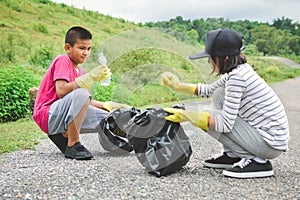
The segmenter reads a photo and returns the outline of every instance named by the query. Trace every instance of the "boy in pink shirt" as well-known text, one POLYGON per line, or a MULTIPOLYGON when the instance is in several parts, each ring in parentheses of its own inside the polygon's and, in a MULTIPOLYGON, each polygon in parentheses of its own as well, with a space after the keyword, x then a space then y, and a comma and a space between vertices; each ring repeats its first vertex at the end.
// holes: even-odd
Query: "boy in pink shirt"
POLYGON ((88 90, 94 83, 105 79, 111 75, 110 69, 106 66, 99 66, 95 68, 89 73, 85 73, 85 71, 77 65, 82 63, 89 57, 92 45, 92 34, 84 28, 76 26, 68 30, 66 34, 64 47, 67 54, 56 57, 47 71, 40 85, 34 108, 33 118, 38 125, 60 149, 64 153, 66 158, 81 160, 90 160, 93 156, 80 142, 79 133, 95 131, 100 132, 101 130, 99 126, 101 120, 105 118, 108 112, 120 105, 110 102, 101 102, 92 100, 88 90))

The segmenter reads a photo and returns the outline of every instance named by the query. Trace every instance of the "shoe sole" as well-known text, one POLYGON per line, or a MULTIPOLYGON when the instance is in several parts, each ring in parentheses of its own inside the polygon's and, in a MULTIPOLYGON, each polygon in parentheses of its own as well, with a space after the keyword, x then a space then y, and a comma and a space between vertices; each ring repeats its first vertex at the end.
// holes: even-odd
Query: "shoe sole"
POLYGON ((73 159, 80 160, 90 160, 94 157, 93 156, 83 157, 76 157, 78 158, 67 155, 65 155, 65 158, 73 159))
POLYGON ((224 170, 223 171, 223 175, 226 176, 236 178, 259 178, 272 176, 274 175, 274 171, 273 170, 269 171, 252 172, 242 172, 244 173, 235 172, 224 170))
POLYGON ((231 164, 215 164, 206 162, 202 162, 202 164, 206 167, 211 168, 222 169, 226 169, 231 168, 234 166, 231 164))

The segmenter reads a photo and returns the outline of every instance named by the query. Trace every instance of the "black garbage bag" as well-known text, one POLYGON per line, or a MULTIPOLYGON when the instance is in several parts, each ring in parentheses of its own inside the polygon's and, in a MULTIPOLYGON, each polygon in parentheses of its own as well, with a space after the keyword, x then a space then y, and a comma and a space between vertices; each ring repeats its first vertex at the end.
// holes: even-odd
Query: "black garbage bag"
POLYGON ((100 127, 103 132, 98 134, 99 138, 99 141, 104 150, 111 152, 115 154, 122 154, 127 153, 132 151, 134 149, 128 143, 128 139, 126 138, 126 134, 123 129, 123 125, 129 121, 135 114, 139 113, 141 112, 137 109, 133 108, 126 108, 122 109, 116 109, 109 113, 105 119, 100 122, 100 127))
POLYGON ((182 169, 182 168, 189 160, 192 153, 192 149, 189 140, 180 124, 168 121, 163 118, 168 115, 162 108, 149 108, 140 113, 135 115, 124 127, 129 143, 133 147, 136 157, 149 173, 157 176, 158 177, 168 175, 176 172, 182 169))

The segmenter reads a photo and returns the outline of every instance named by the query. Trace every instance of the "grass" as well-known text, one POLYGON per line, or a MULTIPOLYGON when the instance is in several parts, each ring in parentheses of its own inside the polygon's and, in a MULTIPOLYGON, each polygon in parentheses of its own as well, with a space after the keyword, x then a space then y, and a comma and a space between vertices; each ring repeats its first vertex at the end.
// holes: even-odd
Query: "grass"
POLYGON ((300 76, 300 69, 296 68, 292 68, 282 63, 275 60, 270 59, 266 59, 262 57, 250 57, 249 60, 249 64, 251 64, 258 74, 269 84, 273 84, 277 82, 283 81, 287 79, 292 78, 299 76, 300 76))
POLYGON ((5 65, 16 62, 23 65, 29 65, 30 58, 40 46, 44 47, 48 49, 53 49, 54 55, 64 53, 63 45, 65 33, 71 26, 79 25, 85 27, 91 31, 93 35, 93 45, 96 46, 101 42, 115 34, 139 27, 132 23, 126 21, 90 11, 78 9, 61 4, 57 4, 50 1, 28 0, 0 0, 0 30, 1 38, 0 47, 4 53, 0 55, 0 64, 5 65))
POLYGON ((4 123, 0 123, 0 155, 4 153, 20 150, 25 149, 34 149, 34 146, 39 143, 39 139, 43 139, 47 138, 46 134, 42 132, 32 119, 26 118, 22 119, 15 122, 4 123))

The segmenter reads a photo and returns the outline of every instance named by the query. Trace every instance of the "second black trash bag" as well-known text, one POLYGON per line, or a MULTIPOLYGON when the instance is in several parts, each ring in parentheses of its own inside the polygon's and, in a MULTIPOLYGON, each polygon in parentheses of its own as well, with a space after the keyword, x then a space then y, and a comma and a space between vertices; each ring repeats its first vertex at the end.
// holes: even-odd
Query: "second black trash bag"
POLYGON ((123 129, 123 125, 127 123, 135 114, 140 113, 141 112, 137 109, 133 108, 128 108, 124 109, 118 109, 114 110, 108 114, 106 118, 100 122, 100 127, 102 131, 98 135, 99 137, 99 141, 104 150, 111 152, 115 154, 123 154, 129 152, 130 152, 134 149, 128 144, 128 139, 126 138, 126 134, 123 129))
POLYGON ((162 108, 149 108, 140 113, 135 115, 124 127, 129 143, 133 147, 135 154, 139 161, 149 173, 156 175, 158 177, 168 175, 176 172, 182 169, 182 168, 189 160, 192 153, 192 149, 189 140, 180 124, 164 120, 164 118, 167 114, 162 108))

